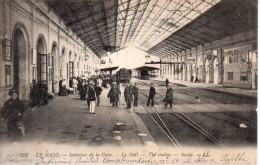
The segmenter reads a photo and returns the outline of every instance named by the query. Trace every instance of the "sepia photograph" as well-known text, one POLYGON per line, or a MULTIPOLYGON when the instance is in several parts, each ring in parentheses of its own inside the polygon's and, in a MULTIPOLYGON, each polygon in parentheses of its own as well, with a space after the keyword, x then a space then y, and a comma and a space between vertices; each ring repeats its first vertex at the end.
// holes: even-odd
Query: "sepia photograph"
POLYGON ((70 165, 93 164, 244 164, 257 164, 257 150, 258 64, 258 0, 0 0, 0 165, 12 164, 33 165, 54 165, 59 164, 70 165))

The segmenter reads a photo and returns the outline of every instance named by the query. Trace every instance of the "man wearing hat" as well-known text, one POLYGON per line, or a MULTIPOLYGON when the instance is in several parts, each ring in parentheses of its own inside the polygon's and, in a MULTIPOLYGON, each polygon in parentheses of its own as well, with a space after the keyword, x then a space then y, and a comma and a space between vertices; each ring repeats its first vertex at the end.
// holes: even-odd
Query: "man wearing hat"
POLYGON ((73 95, 77 94, 78 83, 78 79, 77 81, 76 77, 73 77, 72 82, 73 91, 73 95))
POLYGON ((156 93, 155 89, 152 82, 151 84, 150 82, 150 88, 148 100, 147 105, 148 107, 150 104, 151 101, 151 106, 154 106, 154 98, 156 93))
POLYGON ((94 88, 94 83, 95 82, 91 81, 90 81, 89 85, 90 83, 88 90, 88 98, 90 102, 90 108, 89 106, 90 112, 90 113, 95 114, 94 110, 95 111, 96 94, 96 92, 94 88))
POLYGON ((137 108, 138 104, 138 95, 139 89, 137 85, 137 83, 136 81, 134 87, 133 85, 133 90, 134 102, 134 106, 136 106, 137 108))
POLYGON ((100 96, 103 90, 102 89, 100 85, 99 84, 98 82, 95 86, 95 88, 94 88, 96 92, 97 100, 97 106, 99 106, 100 102, 100 96))
POLYGON ((165 98, 165 108, 167 108, 167 105, 170 104, 170 108, 172 109, 173 99, 173 90, 168 84, 166 93, 165 98))
POLYGON ((126 85, 124 93, 126 103, 127 107, 125 108, 130 109, 131 107, 132 102, 133 98, 132 100, 133 93, 133 89, 132 84, 130 84, 126 83, 126 85))
POLYGON ((17 89, 12 89, 9 91, 9 95, 12 97, 6 101, 3 108, 1 110, 1 114, 3 118, 7 119, 7 128, 8 134, 7 132, 8 138, 12 141, 16 141, 22 138, 22 132, 20 128, 19 130, 18 123, 19 122, 20 122, 22 118, 22 115, 25 111, 25 109, 22 101, 20 100, 19 99, 19 94, 17 89))
POLYGON ((117 82, 113 82, 109 92, 108 91, 108 96, 106 97, 110 98, 110 104, 111 102, 114 108, 114 106, 118 107, 119 97, 119 96, 121 93, 120 89, 119 88, 116 83, 117 82))

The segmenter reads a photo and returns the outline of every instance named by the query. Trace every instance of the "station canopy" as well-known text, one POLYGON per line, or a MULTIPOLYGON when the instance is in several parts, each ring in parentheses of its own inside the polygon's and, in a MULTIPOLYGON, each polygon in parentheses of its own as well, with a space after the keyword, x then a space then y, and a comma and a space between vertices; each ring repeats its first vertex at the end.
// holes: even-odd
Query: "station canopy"
POLYGON ((111 71, 116 70, 120 67, 118 66, 114 66, 112 67, 108 67, 100 69, 100 71, 111 71))
POLYGON ((142 67, 138 67, 133 70, 160 70, 160 68, 151 66, 140 66, 142 67))
POLYGON ((131 45, 141 49, 153 55, 160 57, 167 55, 172 55, 199 45, 210 42, 251 29, 256 29, 257 25, 257 0, 42 0, 56 13, 61 17, 72 31, 87 44, 87 46, 101 58, 109 52, 114 52, 131 45))

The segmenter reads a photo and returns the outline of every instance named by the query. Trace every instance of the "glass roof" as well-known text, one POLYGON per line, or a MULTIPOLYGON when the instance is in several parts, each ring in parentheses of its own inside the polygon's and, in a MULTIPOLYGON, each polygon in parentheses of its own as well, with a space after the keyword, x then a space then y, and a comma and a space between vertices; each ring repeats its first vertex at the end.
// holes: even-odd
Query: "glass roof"
POLYGON ((221 0, 118 0, 117 30, 117 34, 116 38, 118 46, 122 47, 126 47, 130 45, 141 48, 146 51, 162 41, 169 36, 190 22, 213 6, 221 0))

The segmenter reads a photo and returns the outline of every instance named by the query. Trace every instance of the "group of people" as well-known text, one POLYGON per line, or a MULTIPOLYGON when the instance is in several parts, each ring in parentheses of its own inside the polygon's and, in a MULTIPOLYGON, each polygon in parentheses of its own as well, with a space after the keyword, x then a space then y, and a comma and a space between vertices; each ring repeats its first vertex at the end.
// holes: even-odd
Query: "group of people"
MULTIPOLYGON (((134 86, 130 83, 131 84, 127 83, 126 84, 124 91, 124 96, 127 110, 128 108, 129 110, 132 106, 132 102, 133 104, 133 106, 137 106, 138 102, 138 95, 139 89, 136 82, 134 85, 134 86)), ((110 103, 111 103, 113 107, 118 107, 119 99, 121 94, 120 87, 120 83, 113 82, 109 91, 107 97, 110 98, 110 103)))
MULTIPOLYGON (((11 140, 15 141, 22 137, 22 130, 19 125, 19 122, 21 122, 23 114, 25 110, 23 103, 19 98, 19 91, 16 89, 12 89, 8 92, 11 98, 6 101, 3 108, 1 110, 1 116, 7 119, 8 136, 11 140)), ((81 100, 87 100, 88 109, 90 110, 90 113, 95 114, 95 105, 99 106, 100 102, 100 96, 103 90, 100 84, 102 84, 102 78, 101 81, 98 78, 94 79, 78 79, 73 80, 73 94, 79 93, 81 100)), ((138 106, 138 98, 139 88, 137 84, 125 83, 124 96, 127 110, 134 106, 138 106)), ((47 89, 45 85, 33 83, 31 90, 31 101, 33 105, 39 104, 39 99, 48 99, 44 96, 47 96, 47 89)), ((110 100, 110 104, 114 107, 118 107, 121 93, 120 88, 120 83, 114 81, 111 83, 111 87, 109 91, 107 96, 110 100)), ((167 89, 166 94, 164 100, 166 109, 169 104, 172 109, 173 101, 173 90, 169 84, 169 80, 166 80, 166 85, 167 89)), ((156 90, 152 82, 150 85, 149 95, 147 103, 147 106, 154 106, 154 99, 156 94, 156 90)))
MULTIPOLYGON (((165 107, 166 109, 169 104, 171 109, 172 108, 173 102, 173 90, 169 84, 169 81, 166 77, 166 89, 167 87, 165 98, 163 100, 165 103, 165 107)), ((154 107, 154 100, 156 92, 156 88, 155 90, 153 83, 151 83, 150 86, 149 94, 148 99, 147 106, 150 106, 150 102, 152 107, 153 105, 154 107)))
MULTIPOLYGON (((78 90, 80 95, 80 99, 84 101, 87 100, 88 106, 89 111, 94 114, 95 107, 94 105, 94 101, 98 107, 100 103, 100 96, 102 92, 102 87, 106 88, 107 84, 104 85, 104 81, 106 81, 107 77, 92 77, 88 79, 73 79, 72 81, 73 91, 74 95, 78 90)), ((129 83, 125 83, 124 96, 125 100, 126 108, 129 109, 133 106, 138 106, 138 97, 139 89, 137 84, 135 81, 135 84, 129 83)), ((110 83, 109 83, 111 88, 110 89, 107 96, 110 100, 110 104, 112 104, 112 107, 118 107, 120 100, 121 91, 120 90, 120 82, 116 82, 114 81, 110 83)), ((172 108, 173 102, 173 89, 170 87, 168 78, 167 80, 166 78, 166 87, 167 89, 165 97, 163 101, 165 102, 165 107, 166 109, 169 104, 171 109, 172 108)), ((156 94, 156 90, 154 87, 153 83, 151 83, 150 86, 149 94, 147 104, 147 106, 154 106, 154 99, 156 94)))
POLYGON ((57 93, 61 96, 66 96, 71 93, 75 95, 76 94, 77 94, 81 87, 82 86, 80 86, 83 81, 89 83, 89 81, 93 81, 95 84, 99 84, 100 87, 108 88, 108 85, 112 86, 112 83, 116 81, 116 79, 114 76, 110 75, 103 75, 99 74, 101 75, 92 75, 91 77, 87 78, 84 76, 78 77, 74 77, 69 80, 63 79, 59 81, 59 93, 57 93))
POLYGON ((95 114, 95 108, 96 104, 98 107, 100 103, 100 96, 103 90, 102 89, 99 83, 95 83, 94 81, 90 80, 88 81, 84 80, 79 82, 79 91, 80 99, 84 101, 87 100, 88 109, 90 110, 90 113, 95 114))

